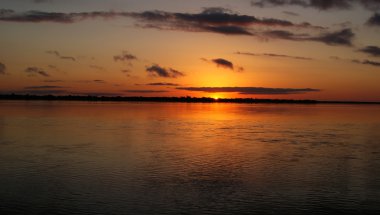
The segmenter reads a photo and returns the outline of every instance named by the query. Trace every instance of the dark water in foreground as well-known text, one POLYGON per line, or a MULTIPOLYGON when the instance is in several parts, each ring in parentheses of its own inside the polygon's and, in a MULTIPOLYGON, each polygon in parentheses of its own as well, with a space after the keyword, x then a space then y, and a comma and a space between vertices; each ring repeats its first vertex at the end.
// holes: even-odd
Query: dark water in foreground
POLYGON ((0 214, 289 214, 330 214, 334 213, 357 214, 361 212, 380 213, 380 106, 370 105, 316 105, 224 104, 122 103, 54 102, 40 101, 0 101, 0 214))

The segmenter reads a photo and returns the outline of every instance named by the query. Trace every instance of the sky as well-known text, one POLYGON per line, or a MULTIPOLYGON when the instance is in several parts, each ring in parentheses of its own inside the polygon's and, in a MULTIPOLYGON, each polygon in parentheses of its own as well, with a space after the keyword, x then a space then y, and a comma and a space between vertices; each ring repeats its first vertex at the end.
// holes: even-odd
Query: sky
POLYGON ((28 94, 130 96, 181 96, 227 98, 256 98, 301 99, 350 101, 380 101, 380 4, 379 0, 153 0, 0 0, 0 93, 28 94))

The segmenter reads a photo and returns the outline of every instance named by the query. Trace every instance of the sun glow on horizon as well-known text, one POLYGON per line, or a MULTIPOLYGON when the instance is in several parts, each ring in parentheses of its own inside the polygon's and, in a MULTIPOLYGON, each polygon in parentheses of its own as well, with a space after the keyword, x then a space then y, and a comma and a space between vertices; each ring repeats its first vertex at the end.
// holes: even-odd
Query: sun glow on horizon
POLYGON ((222 98, 225 98, 220 94, 211 94, 213 95, 209 96, 215 100, 218 100, 222 98))

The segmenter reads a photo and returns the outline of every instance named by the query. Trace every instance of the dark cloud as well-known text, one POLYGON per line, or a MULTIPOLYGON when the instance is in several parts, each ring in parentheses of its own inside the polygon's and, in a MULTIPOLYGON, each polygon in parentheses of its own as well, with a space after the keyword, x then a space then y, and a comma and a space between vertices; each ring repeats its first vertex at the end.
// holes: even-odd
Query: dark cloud
POLYGON ((328 10, 332 9, 341 10, 351 9, 357 2, 366 9, 375 11, 380 9, 380 0, 254 0, 250 2, 252 6, 263 7, 287 6, 300 6, 306 8, 314 8, 320 10, 328 10))
POLYGON ((221 7, 204 7, 203 9, 203 13, 214 14, 228 13, 232 13, 233 11, 229 9, 221 7))
POLYGON ((73 57, 69 56, 63 56, 57 51, 46 51, 46 53, 53 55, 61 59, 66 60, 76 61, 77 60, 73 57))
POLYGON ((120 71, 123 73, 131 73, 132 71, 128 69, 124 69, 120 71))
POLYGON ((163 82, 160 82, 156 83, 149 83, 145 85, 152 86, 179 86, 179 84, 171 83, 163 82))
POLYGON ((191 13, 173 13, 161 11, 147 11, 140 13, 132 13, 134 17, 139 19, 143 21, 147 21, 172 22, 179 24, 179 23, 183 24, 194 23, 202 25, 210 25, 214 26, 227 25, 231 25, 246 26, 251 24, 263 22, 261 20, 253 16, 235 14, 223 9, 216 10, 214 9, 209 9, 205 8, 203 12, 199 13, 189 14, 191 13))
MULTIPOLYGON (((292 22, 284 20, 277 19, 271 18, 264 18, 263 20, 262 18, 262 23, 260 23, 261 25, 274 26, 291 27, 295 26, 292 22)), ((302 22, 302 24, 297 25, 298 27, 302 26, 306 27, 304 22, 303 24, 302 22)))
POLYGON ((235 14, 230 11, 223 8, 205 8, 202 12, 197 14, 183 13, 165 13, 178 21, 195 22, 200 24, 223 25, 236 25, 243 26, 251 24, 255 22, 260 22, 260 20, 252 16, 235 14))
POLYGON ((380 27, 380 14, 376 13, 372 16, 371 16, 367 22, 367 25, 372 26, 376 26, 380 27))
POLYGON ((255 1, 251 1, 251 5, 254 6, 262 7, 281 6, 294 5, 304 7, 308 7, 315 8, 320 10, 337 9, 348 9, 352 7, 353 0, 257 0, 255 1))
POLYGON ((137 57, 131 54, 126 51, 123 51, 122 54, 118 55, 116 55, 113 57, 114 61, 128 61, 128 62, 130 61, 137 60, 137 57))
POLYGON ((122 92, 131 93, 165 93, 170 91, 158 90, 125 90, 122 92))
POLYGON ((328 32, 317 36, 313 36, 306 34, 295 34, 289 31, 280 30, 276 30, 268 31, 264 33, 265 36, 270 38, 281 39, 296 41, 315 41, 324 43, 328 45, 352 46, 352 41, 355 35, 352 31, 351 29, 347 28, 334 32, 328 32))
POLYGON ((307 23, 296 24, 286 20, 275 19, 271 18, 258 18, 254 16, 244 15, 237 14, 223 8, 205 8, 201 13, 176 13, 160 11, 147 11, 138 13, 105 11, 84 12, 74 13, 62 13, 35 11, 30 11, 18 13, 12 10, 2 9, 0 13, 0 21, 25 22, 30 22, 34 23, 43 22, 70 23, 75 23, 87 19, 100 18, 109 19, 119 17, 125 17, 132 18, 144 23, 143 25, 136 25, 145 28, 152 28, 170 30, 178 30, 196 32, 211 32, 232 35, 250 35, 254 34, 247 28, 254 25, 274 27, 321 28, 318 26, 313 26, 307 23))
POLYGON ((24 88, 24 89, 31 90, 45 90, 60 89, 64 88, 66 87, 58 86, 45 85, 41 86, 29 86, 24 88))
POLYGON ((158 65, 155 64, 151 66, 146 68, 146 70, 150 75, 158 77, 171 78, 175 78, 185 76, 185 74, 181 72, 171 68, 164 68, 158 65))
POLYGON ((47 72, 40 68, 36 67, 29 67, 27 68, 23 71, 29 75, 27 76, 34 76, 38 75, 46 77, 49 77, 50 76, 47 72))
MULTIPOLYGON (((230 35, 246 35, 250 36, 256 34, 249 28, 253 26, 264 27, 287 27, 315 29, 324 29, 319 26, 314 26, 309 23, 302 23, 298 24, 286 20, 271 18, 258 18, 254 16, 238 14, 223 8, 205 8, 201 13, 177 13, 161 11, 129 12, 100 11, 90 12, 68 13, 60 13, 36 11, 30 11, 18 13, 12 10, 8 10, 4 9, 0 10, 0 21, 21 22, 30 22, 35 23, 42 22, 73 23, 88 19, 99 18, 110 19, 120 17, 132 18, 138 21, 137 27, 158 29, 163 30, 176 30, 192 32, 209 32, 230 35)), ((114 57, 115 61, 120 60, 130 60, 137 59, 132 55, 128 56, 128 52, 114 57)))
POLYGON ((4 64, 0 62, 0 75, 5 75, 6 73, 6 68, 5 64, 4 64))
POLYGON ((254 35, 254 34, 248 31, 245 27, 237 26, 208 26, 203 29, 210 31, 210 32, 219 33, 227 35, 254 35))
POLYGON ((88 19, 100 18, 109 19, 119 17, 130 17, 132 14, 124 12, 104 11, 83 12, 75 13, 65 13, 51 12, 35 11, 35 10, 23 12, 17 12, 13 10, 7 9, 0 9, 0 21, 19 22, 29 22, 33 23, 46 22, 51 22, 62 23, 66 24, 73 23, 81 21, 88 19))
POLYGON ((231 61, 222 58, 218 58, 209 60, 205 58, 199 58, 202 60, 206 62, 212 63, 219 67, 232 70, 238 72, 243 72, 244 70, 244 68, 243 67, 234 65, 231 61))
POLYGON ((101 84, 105 84, 106 82, 107 81, 96 79, 98 80, 93 80, 94 83, 101 84))
MULTIPOLYGON (((208 32, 229 35, 238 35, 255 36, 267 38, 274 38, 297 41, 308 41, 312 40, 322 42, 331 45, 351 45, 351 40, 354 35, 351 29, 344 29, 339 32, 326 32, 322 35, 313 36, 305 33, 295 33, 291 30, 284 30, 284 28, 303 29, 326 30, 326 28, 312 25, 309 23, 294 23, 286 20, 271 18, 260 18, 248 15, 242 15, 223 8, 205 8, 201 13, 179 13, 160 11, 130 12, 99 11, 91 12, 67 13, 55 13, 36 11, 31 11, 20 13, 4 9, 0 10, 0 21, 27 22, 44 22, 73 23, 87 19, 98 18, 109 19, 119 17, 133 18, 137 21, 136 27, 160 29, 161 30, 176 30, 190 32, 208 32), (261 29, 265 29, 264 33, 261 29)), ((272 0, 255 2, 264 6, 268 4, 279 5, 297 4, 310 7, 329 8, 343 8, 347 6, 349 1, 320 1, 312 0, 308 1, 296 0, 272 0), (299 2, 306 2, 305 4, 299 2)), ((132 61, 137 59, 137 57, 125 51, 122 54, 114 56, 114 61, 132 61)), ((59 55, 57 51, 50 51, 49 53, 69 60, 74 58, 59 55)), ((368 22, 374 24, 374 21, 368 22)))
POLYGON ((313 38, 313 40, 318 41, 325 43, 329 45, 335 45, 352 46, 352 39, 353 39, 355 35, 352 31, 352 30, 347 28, 336 32, 328 33, 322 35, 318 37, 313 38))
MULTIPOLYGON (((288 4, 292 5, 292 2, 285 0, 257 0, 255 1, 251 1, 251 6, 259 7, 263 7, 278 6, 283 6, 288 4)), ((300 3, 303 1, 298 2, 300 3)))
POLYGON ((1 17, 9 15, 13 13, 14 13, 14 11, 9 9, 0 9, 0 18, 3 18, 1 17))
POLYGON ((229 69, 234 70, 234 66, 233 63, 227 60, 220 58, 216 58, 218 59, 213 59, 210 61, 214 62, 218 67, 226 68, 229 69))
POLYGON ((361 62, 363 64, 375 66, 379 67, 380 66, 380 62, 373 61, 367 60, 365 60, 361 62))
POLYGON ((237 14, 222 8, 206 8, 203 12, 190 14, 191 13, 174 13, 159 11, 148 11, 140 13, 131 13, 131 16, 140 21, 147 24, 138 26, 148 28, 152 28, 164 30, 178 30, 196 32, 211 32, 232 35, 255 35, 249 28, 249 26, 283 27, 312 28, 322 28, 318 26, 313 26, 308 23, 295 24, 289 21, 271 18, 258 18, 254 16, 243 15, 237 14))
POLYGON ((313 60, 313 58, 306 57, 294 56, 280 54, 266 53, 258 53, 242 52, 237 52, 235 53, 240 55, 255 56, 261 56, 270 57, 283 58, 287 58, 299 60, 313 60))
MULTIPOLYGON (((351 0, 309 0, 307 6, 316 8, 321 10, 334 9, 348 9, 352 7, 352 5, 351 4, 355 1, 351 0)), ((292 2, 297 2, 297 1, 292 0, 292 2)), ((300 2, 302 1, 298 0, 299 3, 300 2)))
POLYGON ((344 21, 346 22, 343 22, 339 23, 333 25, 343 29, 350 28, 353 26, 352 22, 348 21, 344 21))
POLYGON ((301 34, 295 34, 289 31, 281 30, 271 30, 264 32, 263 36, 271 38, 280 39, 291 40, 296 41, 300 41, 305 40, 309 37, 310 37, 309 35, 301 34))
POLYGON ((380 67, 380 62, 367 60, 361 60, 363 61, 357 60, 352 60, 352 62, 365 65, 369 65, 373 66, 380 67))
POLYGON ((50 22, 63 23, 65 24, 78 22, 86 19, 101 18, 108 19, 123 16, 128 18, 129 14, 124 12, 102 11, 87 12, 73 13, 63 13, 51 12, 33 11, 29 11, 18 13, 12 10, 2 9, 0 12, 0 21, 21 22, 29 22, 33 23, 46 22, 50 22))
POLYGON ((287 88, 275 88, 253 87, 179 87, 175 89, 177 89, 191 91, 195 91, 211 93, 223 93, 221 92, 228 93, 250 94, 255 95, 272 95, 291 94, 299 94, 311 92, 318 92, 321 90, 317 89, 305 88, 301 89, 287 88))
POLYGON ((366 53, 370 55, 375 57, 379 57, 380 55, 380 48, 376 46, 368 46, 364 48, 359 50, 360 51, 364 53, 366 53))
POLYGON ((99 84, 103 84, 108 83, 104 80, 96 79, 94 80, 80 80, 76 81, 77 83, 88 84, 92 84, 94 83, 99 84))
POLYGON ((139 21, 145 24, 137 24, 136 27, 146 28, 150 28, 160 30, 173 30, 191 32, 208 32, 221 34, 228 35, 244 35, 248 36, 253 35, 250 30, 246 24, 243 25, 233 24, 212 23, 212 24, 206 22, 204 23, 199 23, 195 21, 178 19, 177 17, 170 13, 167 13, 166 18, 162 17, 157 14, 155 15, 150 13, 164 13, 156 11, 155 12, 136 14, 135 18, 139 21), (152 19, 152 17, 156 17, 158 19, 152 19))
POLYGON ((338 31, 334 32, 330 32, 324 33, 318 36, 313 36, 306 34, 295 34, 289 31, 279 30, 274 30, 265 32, 265 36, 272 38, 289 40, 298 41, 315 41, 322 42, 328 45, 336 45, 351 46, 352 44, 352 39, 353 39, 355 35, 352 31, 351 29, 345 29, 338 31))

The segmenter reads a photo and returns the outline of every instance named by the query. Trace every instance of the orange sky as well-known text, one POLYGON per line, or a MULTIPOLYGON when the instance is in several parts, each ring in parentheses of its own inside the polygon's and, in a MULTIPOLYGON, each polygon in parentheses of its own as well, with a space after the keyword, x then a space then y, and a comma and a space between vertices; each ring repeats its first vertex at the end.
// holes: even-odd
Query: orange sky
POLYGON ((146 1, 93 0, 67 1, 16 1, 6 0, 1 3, 0 16, 0 26, 2 34, 0 41, 0 92, 8 93, 52 94, 146 96, 188 96, 273 98, 335 100, 380 101, 380 40, 378 36, 380 24, 380 15, 374 12, 380 4, 366 5, 349 1, 323 1, 329 4, 318 4, 305 0, 303 5, 290 5, 285 0, 283 5, 274 5, 267 1, 244 1, 210 0, 180 1, 170 0, 146 1))

